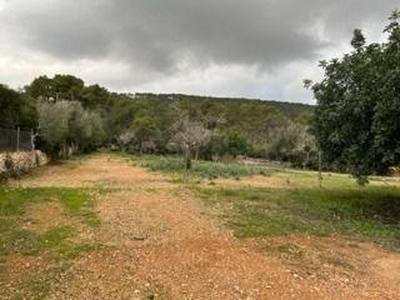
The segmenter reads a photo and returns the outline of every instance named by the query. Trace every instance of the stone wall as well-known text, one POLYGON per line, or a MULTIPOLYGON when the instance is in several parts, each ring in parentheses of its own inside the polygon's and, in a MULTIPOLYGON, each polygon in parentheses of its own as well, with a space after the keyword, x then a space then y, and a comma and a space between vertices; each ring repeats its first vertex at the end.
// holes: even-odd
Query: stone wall
POLYGON ((38 150, 34 151, 30 151, 10 152, 4 152, 0 153, 0 179, 5 179, 9 177, 14 177, 26 173, 30 170, 48 163, 49 159, 46 154, 38 150))

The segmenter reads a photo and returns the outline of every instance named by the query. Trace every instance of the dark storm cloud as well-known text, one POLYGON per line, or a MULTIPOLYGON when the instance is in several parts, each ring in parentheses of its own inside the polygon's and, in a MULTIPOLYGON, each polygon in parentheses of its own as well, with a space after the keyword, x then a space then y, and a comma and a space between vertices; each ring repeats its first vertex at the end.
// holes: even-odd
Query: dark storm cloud
POLYGON ((218 1, 214 0, 139 0, 135 1, 123 0, 71 1, 11 1, 5 6, 9 11, 8 23, 17 27, 24 39, 25 45, 45 52, 62 59, 97 58, 109 57, 127 62, 134 66, 139 64, 151 71, 163 72, 174 69, 183 58, 190 59, 198 64, 231 64, 254 65, 262 68, 291 61, 310 58, 327 44, 311 31, 316 22, 334 36, 339 38, 349 27, 355 27, 364 21, 381 18, 394 9, 397 1, 387 0, 380 1, 370 0, 313 1, 309 0, 298 1, 258 0, 245 1, 241 0, 218 1))
POLYGON ((90 82, 97 82, 116 90, 134 91, 139 90, 195 93, 219 95, 261 97, 266 98, 275 97, 279 100, 311 102, 311 93, 302 89, 302 78, 320 79, 321 74, 316 65, 318 60, 331 58, 349 50, 348 46, 354 27, 364 28, 375 39, 382 39, 381 31, 390 12, 400 5, 399 0, 227 0, 0 0, 0 81, 10 83, 17 87, 23 85, 37 75, 65 72, 75 74, 90 82))

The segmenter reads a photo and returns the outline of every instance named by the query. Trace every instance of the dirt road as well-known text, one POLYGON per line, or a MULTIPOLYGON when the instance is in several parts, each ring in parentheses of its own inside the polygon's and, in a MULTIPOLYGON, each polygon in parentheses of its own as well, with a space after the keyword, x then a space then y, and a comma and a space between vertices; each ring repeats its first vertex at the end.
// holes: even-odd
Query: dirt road
MULTIPOLYGON (((101 221, 99 228, 79 230, 79 239, 91 241, 102 246, 97 249, 75 259, 69 268, 69 276, 59 278, 50 293, 49 299, 349 299, 400 299, 399 255, 368 244, 352 244, 338 237, 318 238, 302 236, 284 237, 254 240, 238 240, 213 217, 213 213, 190 191, 180 184, 172 183, 169 179, 130 164, 121 157, 99 154, 78 163, 48 167, 44 170, 15 184, 27 187, 47 186, 66 187, 108 187, 114 190, 98 197, 95 210, 101 221), (308 253, 303 266, 287 264, 281 257, 262 250, 264 246, 284 245, 289 242, 301 248, 303 252, 308 253), (321 262, 315 263, 313 256, 324 254, 341 255, 356 267, 325 265, 321 262), (300 272, 308 267, 314 263, 316 268, 311 272, 300 272)), ((57 208, 49 206, 46 222, 51 222, 50 218, 62 218, 55 212, 57 208)))

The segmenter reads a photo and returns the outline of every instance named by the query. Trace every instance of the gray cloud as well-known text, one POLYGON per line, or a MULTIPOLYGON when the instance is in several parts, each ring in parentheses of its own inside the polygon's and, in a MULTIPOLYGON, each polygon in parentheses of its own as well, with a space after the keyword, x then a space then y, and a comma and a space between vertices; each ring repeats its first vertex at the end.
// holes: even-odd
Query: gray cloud
POLYGON ((115 61, 126 63, 133 72, 142 72, 141 83, 159 80, 164 76, 180 75, 189 68, 206 69, 215 65, 240 66, 256 69, 262 74, 276 72, 277 68, 293 62, 315 62, 325 50, 337 48, 349 39, 353 28, 366 26, 373 31, 380 30, 382 22, 398 4, 398 0, 339 0, 334 2, 325 0, 316 1, 312 0, 180 0, 95 0, 41 0, 30 1, 16 0, 10 1, 0 0, 2 4, 0 12, 0 26, 13 34, 18 46, 40 52, 64 63, 72 63, 84 59, 88 60, 115 61))

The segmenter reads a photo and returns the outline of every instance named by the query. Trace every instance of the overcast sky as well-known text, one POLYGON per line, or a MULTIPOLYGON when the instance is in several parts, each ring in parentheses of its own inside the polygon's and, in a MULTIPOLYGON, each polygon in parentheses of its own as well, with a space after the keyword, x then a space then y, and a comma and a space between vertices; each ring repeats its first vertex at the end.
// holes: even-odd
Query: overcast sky
POLYGON ((319 79, 321 75, 317 66, 319 60, 333 58, 349 50, 349 43, 354 28, 362 28, 370 41, 383 41, 382 30, 391 11, 400 7, 400 0, 183 0, 0 0, 0 83, 5 83, 15 88, 25 85, 39 75, 72 74, 82 78, 89 84, 98 83, 113 91, 134 92, 177 92, 202 95, 225 96, 238 96, 296 102, 313 103, 312 95, 301 86, 304 78, 319 79))

